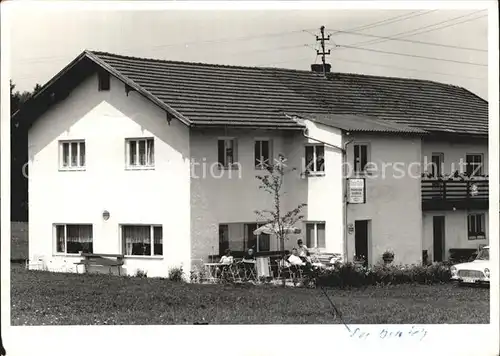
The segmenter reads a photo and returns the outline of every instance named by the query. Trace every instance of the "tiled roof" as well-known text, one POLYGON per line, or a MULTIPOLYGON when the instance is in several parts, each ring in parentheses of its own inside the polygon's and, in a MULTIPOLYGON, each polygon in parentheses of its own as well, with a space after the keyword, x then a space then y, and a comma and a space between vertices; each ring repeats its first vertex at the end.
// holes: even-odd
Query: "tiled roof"
POLYGON ((367 120, 349 122, 345 115, 342 124, 350 127, 358 125, 367 131, 371 126, 365 121, 374 118, 377 122, 370 125, 381 129, 380 123, 384 121, 402 125, 398 129, 402 127, 430 131, 488 135, 488 103, 465 89, 432 81, 341 73, 329 73, 326 79, 321 73, 284 69, 229 66, 169 61, 130 57, 102 52, 86 51, 81 56, 107 69, 147 97, 188 124, 193 126, 222 125, 272 127, 297 127, 297 123, 285 116, 283 112, 311 114, 338 114, 362 117, 367 120))
POLYGON ((342 114, 321 114, 299 113, 290 113, 289 116, 301 118, 347 131, 356 132, 369 132, 392 133, 422 134, 426 134, 426 131, 403 124, 398 124, 393 122, 360 115, 342 114))

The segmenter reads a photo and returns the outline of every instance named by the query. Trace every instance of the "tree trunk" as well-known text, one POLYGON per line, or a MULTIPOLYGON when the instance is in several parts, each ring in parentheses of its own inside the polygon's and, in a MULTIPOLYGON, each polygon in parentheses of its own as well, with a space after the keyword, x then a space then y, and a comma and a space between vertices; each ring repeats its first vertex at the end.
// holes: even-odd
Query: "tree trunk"
MULTIPOLYGON (((282 258, 283 263, 285 263, 285 253, 284 240, 285 240, 283 236, 280 236, 280 250, 282 258)), ((283 273, 282 280, 282 284, 284 288, 286 285, 286 277, 283 273)))

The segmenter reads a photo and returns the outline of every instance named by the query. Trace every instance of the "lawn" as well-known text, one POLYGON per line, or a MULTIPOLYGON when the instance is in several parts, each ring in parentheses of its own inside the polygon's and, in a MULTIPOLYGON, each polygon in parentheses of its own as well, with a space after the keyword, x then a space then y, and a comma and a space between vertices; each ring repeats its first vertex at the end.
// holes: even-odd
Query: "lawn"
MULTIPOLYGON (((176 283, 163 279, 56 273, 26 270, 20 265, 12 264, 12 325, 67 325, 106 324, 124 325, 129 324, 191 324, 204 321, 211 324, 340 323, 339 319, 332 316, 331 307, 320 289, 288 288, 265 286, 244 286, 204 285, 176 283)), ((429 286, 415 285, 404 285, 384 287, 370 287, 347 290, 329 289, 329 294, 348 324, 421 323, 489 323, 489 289, 460 287, 450 284, 429 286)))

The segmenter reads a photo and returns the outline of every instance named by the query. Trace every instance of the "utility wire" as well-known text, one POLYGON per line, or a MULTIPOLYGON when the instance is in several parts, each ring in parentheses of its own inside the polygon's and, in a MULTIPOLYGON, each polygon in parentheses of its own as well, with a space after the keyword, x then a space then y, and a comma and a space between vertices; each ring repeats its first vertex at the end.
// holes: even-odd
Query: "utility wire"
MULTIPOLYGON (((251 36, 247 36, 227 38, 212 40, 195 41, 179 43, 168 44, 152 46, 147 48, 155 50, 160 49, 179 46, 184 47, 189 47, 190 45, 203 44, 209 44, 229 42, 238 41, 245 41, 255 39, 271 37, 277 37, 300 33, 308 33, 314 35, 307 29, 300 29, 302 30, 287 31, 276 33, 268 33, 259 35, 251 36)), ((17 62, 26 63, 46 61, 50 61, 56 59, 67 59, 67 56, 48 56, 46 57, 31 58, 29 59, 15 61, 17 62)), ((124 48, 120 51, 125 51, 136 50, 140 47, 135 47, 133 48, 124 48)))
POLYGON ((478 66, 482 66, 486 67, 487 65, 488 64, 484 64, 472 62, 468 62, 449 59, 435 57, 431 57, 418 55, 407 54, 403 53, 387 51, 378 50, 374 49, 358 47, 354 46, 342 45, 337 45, 337 47, 347 48, 352 49, 367 51, 379 53, 396 55, 409 57, 425 59, 432 60, 442 61, 454 63, 471 65, 478 66))
MULTIPOLYGON (((465 20, 450 24, 446 23, 460 19, 471 16, 478 13, 485 11, 481 10, 475 12, 453 18, 411 30, 405 31, 392 35, 390 39, 399 38, 404 38, 422 34, 439 30, 460 24, 476 20, 488 16, 484 15, 470 19, 465 19, 465 20), (446 24, 448 25, 432 28, 442 24, 446 24), (424 30, 426 31, 419 31, 424 30)), ((385 39, 379 40, 372 40, 353 43, 349 44, 358 46, 363 45, 369 45, 376 44, 389 41, 385 39)))
MULTIPOLYGON (((390 24, 399 22, 431 13, 438 10, 431 10, 423 12, 419 11, 414 11, 406 14, 400 15, 383 20, 356 27, 350 28, 344 31, 359 31, 373 28, 383 26, 390 24)), ((335 35, 340 31, 334 30, 336 32, 328 33, 332 36, 335 35)))
MULTIPOLYGON (((355 63, 371 65, 372 66, 383 67, 408 71, 412 71, 426 73, 443 75, 448 76, 465 78, 469 79, 482 80, 487 80, 487 77, 482 78, 467 76, 462 76, 449 73, 438 72, 432 71, 421 70, 413 68, 388 65, 379 64, 367 62, 348 59, 349 58, 340 58, 336 57, 331 59, 334 61, 339 61, 349 63, 355 63)), ((315 49, 310 45, 305 45, 313 49, 315 49)))
POLYGON ((356 32, 340 30, 333 30, 337 33, 347 34, 361 36, 385 39, 389 41, 393 40, 394 41, 399 41, 426 45, 437 46, 441 47, 459 49, 466 50, 483 52, 487 52, 487 50, 476 48, 458 46, 442 44, 433 42, 429 42, 413 40, 405 39, 396 37, 382 36, 373 35, 356 32))
POLYGON ((488 80, 487 76, 482 78, 480 77, 464 76, 448 73, 433 71, 429 71, 406 67, 395 66, 391 65, 387 65, 362 61, 352 60, 345 58, 334 58, 334 61, 338 61, 348 63, 356 63, 360 64, 387 68, 400 70, 407 71, 412 71, 416 72, 434 74, 453 77, 456 78, 463 78, 475 80, 488 80))

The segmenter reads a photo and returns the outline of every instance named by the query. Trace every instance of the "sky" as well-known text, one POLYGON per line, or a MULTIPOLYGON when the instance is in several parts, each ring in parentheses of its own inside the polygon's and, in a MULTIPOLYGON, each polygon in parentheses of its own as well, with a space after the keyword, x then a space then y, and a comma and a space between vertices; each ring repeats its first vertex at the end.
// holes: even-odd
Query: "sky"
POLYGON ((44 84, 85 49, 97 50, 133 56, 172 60, 248 66, 278 67, 305 70, 310 70, 310 65, 322 61, 316 53, 319 43, 315 40, 320 27, 325 25, 325 33, 331 35, 325 46, 332 52, 325 60, 332 65, 332 71, 424 79, 461 86, 486 99, 488 94, 487 68, 488 20, 486 10, 409 9, 403 10, 258 10, 232 11, 213 10, 185 11, 180 10, 150 11, 82 11, 46 9, 23 7, 11 13, 11 75, 17 90, 31 90, 37 83, 44 84))

